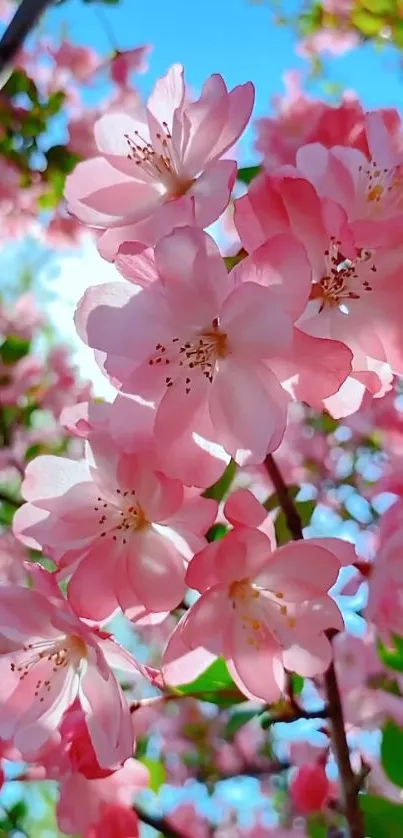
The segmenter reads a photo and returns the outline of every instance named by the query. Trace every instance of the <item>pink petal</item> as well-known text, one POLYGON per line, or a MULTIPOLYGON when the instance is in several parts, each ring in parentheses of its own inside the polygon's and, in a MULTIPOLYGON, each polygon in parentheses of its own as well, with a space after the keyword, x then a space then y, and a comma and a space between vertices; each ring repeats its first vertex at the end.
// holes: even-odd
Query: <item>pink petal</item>
POLYGON ((275 592, 281 592, 284 596, 285 600, 298 602, 320 596, 328 591, 336 582, 340 568, 340 564, 336 556, 309 540, 287 544, 277 549, 270 557, 265 568, 261 571, 255 581, 257 585, 275 592))
POLYGON ((117 227, 133 223, 147 217, 157 208, 164 198, 165 190, 152 184, 130 181, 126 183, 119 183, 99 188, 81 199, 84 208, 88 208, 99 216, 108 217, 108 223, 104 226, 117 227))
POLYGON ((330 537, 325 537, 321 538, 308 539, 309 544, 316 545, 328 551, 337 558, 341 566, 349 566, 353 564, 357 561, 357 556, 355 546, 349 542, 342 539, 330 537))
POLYGON ((147 104, 148 108, 151 112, 158 120, 161 125, 165 121, 172 131, 172 119, 174 111, 178 108, 181 108, 185 96, 184 73, 182 65, 178 64, 174 64, 169 69, 166 75, 159 79, 156 83, 147 104))
POLYGON ((295 399, 304 401, 319 410, 323 410, 323 400, 337 392, 350 373, 353 355, 351 351, 345 344, 338 341, 312 337, 299 329, 294 329, 293 349, 273 363, 273 367, 281 381, 292 379, 291 388, 295 399), (312 364, 315 364, 315 377, 312 376, 312 364))
POLYGON ((75 168, 73 173, 67 177, 65 187, 65 197, 68 203, 70 211, 82 221, 90 225, 104 227, 108 226, 116 220, 109 212, 99 213, 82 202, 94 192, 94 185, 102 184, 104 188, 112 188, 123 184, 130 185, 132 181, 114 168, 102 157, 96 157, 78 164, 75 168))
POLYGON ((226 299, 221 310, 220 327, 228 336, 231 354, 248 362, 255 359, 262 360, 287 349, 291 345, 293 333, 291 320, 270 290, 254 282, 245 282, 241 285, 238 285, 226 299))
POLYGON ((304 247, 291 233, 284 233, 270 238, 254 252, 235 267, 234 271, 237 282, 253 282, 268 288, 275 294, 283 309, 294 321, 303 311, 308 301, 312 285, 312 270, 304 247))
POLYGON ((211 419, 216 431, 218 440, 239 465, 262 463, 269 450, 274 450, 279 445, 285 429, 288 398, 275 377, 268 369, 263 370, 261 365, 235 360, 229 356, 223 363, 211 386, 209 405, 211 419))
POLYGON ((217 656, 202 646, 191 648, 187 640, 187 632, 183 631, 184 625, 187 623, 188 615, 186 614, 177 625, 170 638, 163 657, 163 674, 165 682, 172 685, 178 685, 191 682, 195 679, 213 663, 217 656))
POLYGON ((170 307, 175 311, 176 306, 186 323, 198 323, 208 326, 217 314, 227 293, 233 284, 227 276, 225 265, 216 244, 213 239, 201 230, 188 226, 178 228, 159 242, 155 250, 155 259, 158 272, 169 294, 170 307), (178 261, 178 252, 182 255, 178 261))
POLYGON ((194 182, 187 195, 194 201, 195 220, 198 227, 206 227, 219 218, 229 204, 236 177, 237 168, 235 160, 216 160, 207 167, 194 182))
POLYGON ((127 241, 120 246, 115 260, 115 264, 118 271, 127 279, 137 285, 145 287, 158 279, 158 275, 155 264, 154 250, 150 248, 145 248, 144 244, 134 241, 127 241))
POLYGON ((332 659, 332 651, 330 643, 324 634, 318 635, 313 634, 308 641, 305 637, 302 645, 297 643, 284 651, 283 656, 283 662, 285 667, 290 670, 296 672, 304 677, 313 677, 326 671, 332 659))
POLYGON ((251 527, 259 527, 263 522, 267 516, 267 512, 250 491, 245 489, 238 489, 232 493, 226 502, 224 508, 224 512, 225 516, 230 523, 234 525, 238 523, 251 527))
POLYGON ((114 543, 108 540, 108 545, 103 545, 102 541, 98 539, 92 546, 81 561, 78 567, 73 573, 68 589, 68 595, 70 603, 77 614, 84 618, 101 621, 111 617, 118 607, 115 588, 119 557, 117 549, 113 549, 114 543))
POLYGON ((139 601, 149 610, 158 612, 171 610, 179 604, 185 592, 184 578, 185 572, 183 559, 175 546, 166 538, 151 528, 133 539, 127 560, 128 576, 139 601))
POLYGON ((95 658, 88 660, 88 667, 81 680, 80 687, 80 700, 84 712, 89 733, 99 765, 104 768, 116 767, 133 754, 133 731, 129 709, 116 678, 112 673, 105 679, 98 670, 95 658))
POLYGON ((183 165, 186 169, 187 174, 191 177, 198 173, 214 157, 213 150, 223 132, 229 109, 229 100, 225 82, 219 74, 214 74, 205 81, 200 97, 197 101, 189 104, 185 107, 184 120, 184 128, 186 144, 183 154, 183 165))
POLYGON ((221 540, 210 543, 197 553, 191 560, 188 566, 185 579, 188 586, 202 593, 215 586, 219 583, 218 569, 220 557, 223 551, 221 540))
POLYGON ((261 623, 259 632, 255 631, 246 621, 244 622, 234 615, 225 639, 225 657, 232 661, 231 673, 239 688, 245 692, 270 703, 278 700, 284 687, 284 674, 281 662, 280 650, 273 637, 266 627, 261 623))

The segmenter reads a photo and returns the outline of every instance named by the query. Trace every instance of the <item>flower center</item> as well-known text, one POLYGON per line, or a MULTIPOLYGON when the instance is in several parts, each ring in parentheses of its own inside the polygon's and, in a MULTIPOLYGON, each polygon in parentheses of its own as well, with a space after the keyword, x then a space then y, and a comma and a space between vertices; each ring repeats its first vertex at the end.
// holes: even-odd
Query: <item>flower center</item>
MULTIPOLYGON (((371 258, 371 252, 362 250, 358 253, 354 260, 345 257, 340 250, 340 242, 332 239, 329 248, 324 252, 325 266, 325 272, 320 281, 313 284, 310 299, 321 299, 319 314, 325 307, 332 308, 360 299, 362 293, 372 291, 372 286, 366 278, 360 276, 358 271, 361 264, 368 262, 371 258)), ((373 263, 369 269, 375 274, 376 267, 373 263)))
POLYGON ((233 603, 233 607, 236 607, 236 603, 245 603, 250 601, 259 597, 259 592, 253 588, 253 587, 248 577, 240 580, 236 580, 231 583, 228 590, 229 596, 233 603))
POLYGON ((127 536, 134 532, 138 532, 147 528, 151 524, 140 504, 135 502, 134 498, 136 494, 135 490, 127 490, 123 491, 117 487, 116 493, 119 497, 117 504, 109 503, 101 497, 97 497, 98 505, 94 507, 94 511, 101 511, 101 516, 98 522, 103 529, 99 536, 105 538, 108 534, 111 535, 113 540, 117 541, 120 533, 123 545, 127 543, 127 536), (116 523, 116 513, 119 517, 116 523))
POLYGON ((147 175, 162 182, 167 189, 168 197, 172 199, 184 195, 194 183, 195 179, 180 177, 175 161, 176 156, 173 148, 172 137, 168 125, 164 120, 162 124, 163 133, 156 133, 154 145, 149 141, 143 138, 138 131, 134 131, 134 139, 129 134, 124 134, 128 149, 127 157, 147 175))
POLYGON ((86 645, 80 636, 76 635, 62 637, 54 642, 44 640, 24 645, 22 651, 14 656, 14 660, 10 662, 11 672, 18 673, 20 682, 24 681, 35 667, 42 663, 48 663, 47 680, 40 678, 36 681, 33 697, 43 703, 47 694, 51 692, 54 683, 54 679, 61 671, 69 666, 78 669, 82 661, 86 659, 87 655, 86 645))
POLYGON ((155 348, 157 354, 148 360, 149 366, 158 365, 170 366, 171 375, 166 376, 165 383, 167 388, 171 388, 176 381, 184 379, 186 394, 190 393, 194 376, 201 373, 212 384, 217 361, 227 356, 229 352, 227 334, 219 329, 219 318, 214 318, 211 325, 192 338, 181 343, 179 337, 172 338, 171 347, 158 343, 155 348))
POLYGON ((381 204, 383 209, 386 201, 392 205, 401 202, 402 196, 403 175, 401 166, 393 166, 390 168, 380 168, 373 159, 367 168, 360 166, 359 169, 360 176, 363 181, 363 188, 365 201, 370 205, 370 208, 376 208, 381 204))

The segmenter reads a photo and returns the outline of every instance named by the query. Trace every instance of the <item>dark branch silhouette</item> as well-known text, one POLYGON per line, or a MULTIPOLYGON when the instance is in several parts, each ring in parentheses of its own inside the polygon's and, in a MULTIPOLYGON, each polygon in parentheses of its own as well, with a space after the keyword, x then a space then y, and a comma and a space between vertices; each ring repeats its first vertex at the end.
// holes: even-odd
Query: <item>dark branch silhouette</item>
POLYGON ((6 81, 11 70, 12 63, 23 44, 26 38, 47 6, 51 4, 54 0, 22 0, 6 30, 0 40, 0 87, 2 87, 6 81))

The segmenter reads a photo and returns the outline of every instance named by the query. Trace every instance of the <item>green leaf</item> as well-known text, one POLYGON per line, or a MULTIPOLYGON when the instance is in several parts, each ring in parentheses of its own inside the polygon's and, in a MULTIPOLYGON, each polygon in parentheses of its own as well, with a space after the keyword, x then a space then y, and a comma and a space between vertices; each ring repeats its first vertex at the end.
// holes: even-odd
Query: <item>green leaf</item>
POLYGON ((393 23, 392 30, 392 37, 395 43, 398 48, 403 48, 403 20, 398 19, 393 23))
POLYGON ((403 730, 392 721, 388 720, 384 726, 381 747, 381 762, 387 776, 396 786, 403 789, 403 730))
POLYGON ((328 834, 328 824, 326 823, 321 815, 314 815, 309 818, 307 824, 307 835, 310 838, 327 838, 328 834))
POLYGON ((38 208, 41 210, 49 210, 55 208, 59 202, 59 196, 54 193, 49 192, 41 195, 38 197, 37 202, 38 208))
POLYGON ((78 161, 79 158, 69 150, 66 146, 60 145, 55 145, 47 150, 45 154, 48 163, 48 167, 54 168, 66 174, 71 172, 78 161))
POLYGON ((371 38, 379 34, 384 24, 384 18, 376 16, 362 8, 358 8, 353 11, 351 19, 353 24, 360 33, 365 37, 371 38))
POLYGON ((48 116, 52 116, 57 114, 60 111, 65 100, 65 94, 63 90, 58 90, 51 94, 46 105, 46 111, 48 116))
POLYGON ((10 335, 0 347, 0 357, 3 363, 7 365, 13 364, 28 354, 30 349, 30 340, 25 340, 17 336, 10 335))
MULTIPOLYGON (((288 529, 286 519, 282 509, 277 516, 274 523, 276 538, 278 546, 288 543, 291 539, 292 535, 288 529)), ((297 511, 301 520, 302 527, 304 528, 308 526, 312 517, 316 504, 315 500, 308 500, 304 501, 294 502, 297 511)))
POLYGON ((292 690, 295 697, 301 694, 304 687, 304 678, 296 673, 292 673, 291 678, 292 690))
POLYGON ((390 15, 394 13, 393 4, 388 0, 363 0, 362 7, 367 10, 371 13, 375 15, 380 16, 390 15))
POLYGON ((249 185, 252 180, 261 172, 261 166, 253 166, 245 167, 238 169, 237 177, 238 181, 239 181, 247 185, 249 185))
POLYGON ((384 646, 380 639, 378 642, 378 653, 384 665, 394 670, 394 671, 403 672, 403 638, 393 634, 393 645, 389 647, 384 646))
POLYGON ((222 658, 218 658, 196 679, 193 682, 179 686, 176 691, 182 694, 195 696, 200 700, 216 704, 222 707, 228 707, 234 704, 247 701, 245 696, 238 690, 229 673, 225 662, 222 658))
POLYGON ((142 756, 139 761, 149 770, 150 777, 149 784, 149 788, 156 793, 158 792, 161 787, 165 782, 166 774, 164 766, 159 760, 155 760, 145 756, 142 756))
POLYGON ((364 814, 365 832, 366 838, 399 838, 403 833, 403 806, 394 803, 381 797, 365 794, 359 795, 360 807, 364 814))
POLYGON ((224 729, 224 738, 232 739, 237 732, 246 724, 258 715, 262 711, 258 710, 246 710, 244 711, 237 711, 231 715, 224 729))
POLYGON ((3 500, 0 504, 0 525, 8 528, 11 527, 14 515, 17 507, 13 504, 3 500))
POLYGON ((211 486, 203 493, 203 497, 213 499, 219 502, 221 502, 228 493, 232 482, 235 476, 237 468, 235 461, 231 459, 228 465, 225 469, 222 475, 216 483, 211 486))
POLYGON ((219 523, 215 523, 217 524, 212 525, 208 531, 206 535, 207 541, 210 543, 214 541, 219 540, 225 536, 229 528, 225 524, 219 523))

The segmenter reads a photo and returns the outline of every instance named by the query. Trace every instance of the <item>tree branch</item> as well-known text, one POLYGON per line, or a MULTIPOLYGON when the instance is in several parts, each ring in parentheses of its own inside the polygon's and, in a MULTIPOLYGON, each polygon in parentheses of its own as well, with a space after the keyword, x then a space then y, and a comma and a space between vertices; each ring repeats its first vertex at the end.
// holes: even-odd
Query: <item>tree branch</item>
POLYGON ((171 825, 167 819, 162 816, 155 816, 148 813, 135 803, 132 808, 139 819, 143 823, 153 828, 167 838, 187 838, 184 834, 171 825))
POLYGON ((325 707, 315 711, 309 711, 299 707, 291 707, 282 712, 275 712, 268 711, 267 716, 262 719, 261 724, 264 729, 278 723, 292 723, 299 720, 308 720, 327 719, 330 715, 327 707, 325 707))
MULTIPOLYGON (((324 676, 333 748, 339 772, 342 802, 349 829, 349 838, 365 838, 362 814, 359 807, 357 781, 351 765, 349 748, 346 738, 344 719, 339 689, 333 661, 324 676)), ((286 518, 288 528, 294 540, 303 539, 302 524, 296 508, 288 493, 287 487, 272 455, 267 455, 265 465, 275 488, 282 509, 286 518)))
POLYGON ((0 88, 4 85, 8 77, 7 71, 11 63, 22 46, 25 39, 36 23, 39 17, 52 0, 22 0, 0 41, 0 88))
POLYGON ((293 501, 288 492, 287 486, 272 455, 268 454, 264 463, 277 494, 281 508, 285 515, 287 526, 294 540, 298 540, 303 539, 303 534, 301 520, 293 501))

